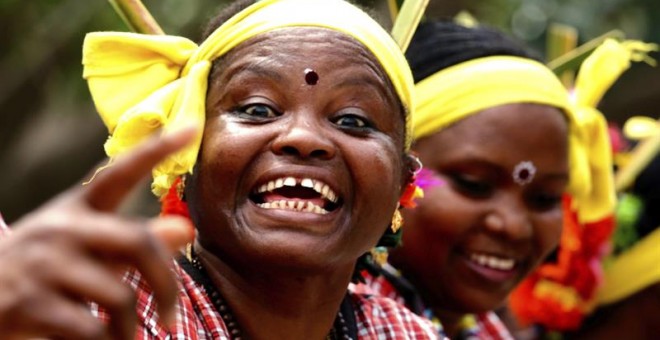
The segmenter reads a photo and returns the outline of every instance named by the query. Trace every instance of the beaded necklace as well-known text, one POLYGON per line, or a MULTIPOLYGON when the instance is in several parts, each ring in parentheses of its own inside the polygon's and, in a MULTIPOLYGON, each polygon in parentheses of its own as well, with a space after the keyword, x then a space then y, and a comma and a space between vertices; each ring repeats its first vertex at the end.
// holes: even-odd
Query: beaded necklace
MULTIPOLYGON (((193 252, 190 243, 186 249, 185 257, 181 257, 178 262, 187 273, 192 277, 194 281, 202 284, 204 290, 221 317, 227 328, 228 333, 231 340, 243 340, 242 332, 237 321, 223 297, 213 284, 209 276, 197 255, 193 252)), ((357 340, 357 331, 350 301, 345 297, 338 312, 332 328, 326 338, 326 340, 357 340), (349 318, 348 322, 344 316, 344 313, 349 318)))

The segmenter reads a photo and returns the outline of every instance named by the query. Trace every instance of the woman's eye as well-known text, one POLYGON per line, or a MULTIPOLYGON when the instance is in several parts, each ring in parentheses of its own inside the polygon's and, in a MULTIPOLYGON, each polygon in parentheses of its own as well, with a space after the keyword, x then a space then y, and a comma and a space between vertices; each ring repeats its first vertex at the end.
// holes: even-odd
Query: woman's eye
POLYGON ((529 199, 529 203, 533 208, 538 210, 545 211, 553 209, 559 207, 561 203, 561 195, 550 194, 546 193, 539 193, 530 195, 529 199))
POLYGON ((364 129, 371 128, 371 124, 365 119, 356 115, 344 115, 335 120, 335 124, 345 128, 354 129, 364 129))
POLYGON ((236 110, 239 115, 248 118, 273 118, 279 116, 279 113, 269 106, 262 104, 251 104, 239 108, 236 110))
POLYGON ((460 175, 453 175, 452 179, 457 188, 461 191, 470 196, 477 197, 488 197, 492 192, 492 186, 487 182, 460 175))

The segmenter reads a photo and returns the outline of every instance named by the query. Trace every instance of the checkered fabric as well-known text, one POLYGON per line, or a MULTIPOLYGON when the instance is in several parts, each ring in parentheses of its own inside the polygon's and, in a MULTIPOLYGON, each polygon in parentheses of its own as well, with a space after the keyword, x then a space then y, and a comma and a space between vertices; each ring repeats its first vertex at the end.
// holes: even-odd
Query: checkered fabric
MULTIPOLYGON (((477 339, 469 339, 472 340, 513 340, 514 338, 503 323, 495 313, 491 312, 475 315, 477 327, 476 331, 477 339)), ((357 285, 354 291, 360 294, 377 294, 398 302, 405 305, 406 302, 402 295, 398 292, 392 283, 387 280, 383 275, 375 276, 366 271, 361 272, 366 283, 357 285)))
MULTIPOLYGON (((158 322, 158 317, 153 296, 150 289, 137 271, 130 271, 124 276, 124 280, 135 289, 137 298, 138 328, 135 339, 229 339, 228 331, 220 315, 216 310, 201 284, 196 283, 177 262, 173 262, 173 270, 180 284, 176 324, 169 330, 158 322)), ((349 295, 354 307, 359 339, 438 339, 431 323, 409 311, 404 307, 389 299, 375 295, 353 293, 349 289, 349 295)), ((97 305, 92 304, 92 313, 102 320, 108 321, 108 314, 97 305)))

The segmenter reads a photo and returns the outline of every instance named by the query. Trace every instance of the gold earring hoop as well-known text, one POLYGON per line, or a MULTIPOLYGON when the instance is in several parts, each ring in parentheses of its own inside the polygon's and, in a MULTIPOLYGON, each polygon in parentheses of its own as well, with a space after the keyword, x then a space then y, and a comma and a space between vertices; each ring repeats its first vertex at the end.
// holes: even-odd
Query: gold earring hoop
POLYGON ((392 219, 390 227, 393 233, 396 233, 402 227, 403 223, 403 218, 399 210, 397 208, 394 213, 392 219))
POLYGON ((410 171, 413 177, 417 176, 419 173, 423 168, 423 164, 419 158, 415 155, 414 154, 410 154, 410 158, 412 162, 410 171))

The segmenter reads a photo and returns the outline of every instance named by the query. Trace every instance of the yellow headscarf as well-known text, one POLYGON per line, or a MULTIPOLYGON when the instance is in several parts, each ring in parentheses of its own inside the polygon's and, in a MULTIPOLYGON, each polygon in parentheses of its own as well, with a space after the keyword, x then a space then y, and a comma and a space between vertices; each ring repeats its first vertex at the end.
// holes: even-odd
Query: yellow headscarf
POLYGON ((607 40, 583 63, 576 82, 575 95, 571 96, 554 74, 545 65, 529 59, 510 56, 493 56, 471 60, 440 71, 419 82, 415 87, 417 104, 413 118, 414 138, 419 139, 441 130, 449 125, 488 108, 513 103, 533 103, 554 106, 564 111, 569 120, 569 137, 570 182, 568 190, 574 198, 580 222, 596 221, 612 214, 615 204, 615 193, 613 184, 611 152, 605 117, 594 107, 621 73, 629 67, 631 60, 646 60, 646 52, 653 50, 653 45, 630 41, 620 43, 614 40, 607 40))
POLYGON ((199 46, 186 38, 171 36, 156 36, 127 33, 109 32, 91 33, 86 36, 83 48, 84 77, 87 81, 97 109, 111 135, 105 145, 106 153, 112 158, 132 148, 145 138, 162 128, 166 131, 194 124, 199 127, 199 134, 192 145, 182 151, 167 158, 153 170, 152 191, 159 196, 165 194, 178 175, 192 172, 200 146, 205 117, 205 103, 208 77, 212 62, 243 42, 262 33, 288 27, 315 27, 331 29, 349 35, 361 43, 377 58, 393 85, 406 111, 406 149, 410 146, 411 130, 409 120, 409 113, 412 106, 413 79, 405 59, 399 47, 377 23, 361 10, 342 0, 262 0, 239 13, 222 25, 199 46))

